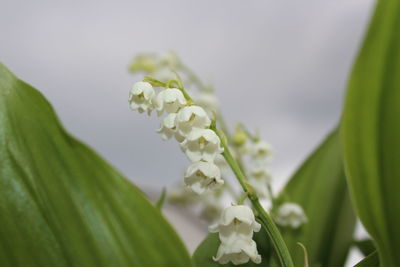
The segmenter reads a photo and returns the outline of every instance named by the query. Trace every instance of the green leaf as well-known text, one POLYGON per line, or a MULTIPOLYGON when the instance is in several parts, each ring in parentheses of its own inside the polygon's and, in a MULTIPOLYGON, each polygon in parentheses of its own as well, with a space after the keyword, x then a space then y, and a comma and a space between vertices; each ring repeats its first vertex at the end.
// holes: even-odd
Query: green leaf
POLYGON ((296 266, 303 266, 304 260, 304 254, 297 244, 298 241, 303 244, 307 249, 310 266, 322 266, 326 267, 343 266, 353 239, 353 235, 356 219, 351 204, 347 188, 343 167, 339 140, 338 131, 334 131, 304 163, 289 182, 282 193, 280 201, 287 200, 300 204, 303 208, 308 218, 308 222, 297 230, 286 230, 283 234, 296 266))
POLYGON ((373 252, 361 261, 354 266, 356 267, 378 267, 379 265, 379 257, 377 251, 375 251, 373 252))
POLYGON ((148 202, 142 193, 92 150, 68 134, 61 126, 51 106, 41 94, 30 86, 17 78, 0 63, 0 238, 0 266, 18 267, 71 266, 81 267, 128 266, 191 266, 190 257, 178 237, 162 216, 158 209, 148 202))
MULTIPOLYGON (((218 248, 220 244, 218 233, 214 233, 208 235, 199 246, 194 253, 192 259, 196 267, 215 267, 219 266, 230 267, 236 266, 231 263, 222 265, 214 261, 212 257, 216 255, 218 248)), ((257 244, 257 248, 259 253, 262 257, 262 264, 256 264, 251 261, 245 264, 239 266, 246 267, 252 267, 267 266, 266 264, 271 260, 270 256, 271 252, 271 248, 267 238, 267 234, 263 228, 261 231, 254 234, 254 239, 257 244)))
POLYGON ((400 243, 400 139, 400 0, 379 0, 376 7, 375 13, 349 81, 342 123, 342 138, 347 176, 356 210, 363 224, 375 242, 379 253, 382 266, 389 267, 400 266, 400 255, 399 251, 400 243))
POLYGON ((366 256, 376 251, 376 248, 372 240, 370 239, 365 239, 363 240, 355 241, 355 244, 358 249, 366 256))

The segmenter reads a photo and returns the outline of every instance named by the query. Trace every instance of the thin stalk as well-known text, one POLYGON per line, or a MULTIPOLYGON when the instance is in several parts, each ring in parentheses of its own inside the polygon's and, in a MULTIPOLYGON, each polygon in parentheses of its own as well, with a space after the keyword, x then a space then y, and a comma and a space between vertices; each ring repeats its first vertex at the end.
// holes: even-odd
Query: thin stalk
POLYGON ((278 257, 282 267, 294 267, 294 265, 287 247, 277 227, 271 218, 262 206, 257 195, 252 187, 248 184, 244 175, 242 171, 237 162, 232 155, 223 134, 214 127, 212 128, 220 138, 224 151, 222 154, 234 173, 244 192, 248 197, 258 214, 258 218, 261 224, 267 232, 271 241, 275 251, 278 257))

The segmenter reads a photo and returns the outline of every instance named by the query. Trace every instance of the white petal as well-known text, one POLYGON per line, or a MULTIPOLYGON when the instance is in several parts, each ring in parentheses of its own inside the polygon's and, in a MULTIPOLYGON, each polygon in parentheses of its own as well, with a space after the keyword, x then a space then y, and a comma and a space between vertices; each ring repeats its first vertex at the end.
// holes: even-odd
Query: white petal
POLYGON ((219 104, 219 102, 215 95, 212 93, 201 93, 195 98, 197 104, 209 111, 214 111, 218 108, 219 104))
POLYGON ((201 162, 196 162, 189 166, 185 173, 184 178, 185 183, 192 188, 192 190, 199 194, 203 193, 205 190, 212 189, 223 184, 225 182, 221 178, 220 172, 217 166, 212 163, 203 162, 199 161, 201 162))
POLYGON ((293 228, 297 228, 303 224, 307 222, 307 218, 302 208, 298 204, 294 203, 283 203, 279 208, 275 219, 276 223, 280 225, 285 227, 289 226, 293 228))
POLYGON ((231 224, 234 220, 235 219, 239 220, 239 221, 248 225, 252 225, 255 220, 254 214, 252 210, 247 206, 243 205, 235 205, 225 208, 221 215, 220 222, 221 225, 227 225, 231 224))
POLYGON ((192 130, 194 127, 197 128, 204 128, 208 127, 211 123, 211 121, 208 116, 204 109, 198 106, 186 106, 181 109, 178 113, 177 119, 177 126, 178 130, 181 135, 186 137, 192 130))
POLYGON ((144 82, 138 82, 133 85, 133 86, 130 92, 129 99, 131 109, 136 110, 137 110, 141 113, 146 112, 150 115, 151 112, 153 108, 152 99, 155 93, 153 88, 150 83, 144 82))
POLYGON ((179 108, 186 104, 186 99, 185 99, 181 90, 174 88, 167 88, 159 93, 156 97, 156 107, 159 115, 160 115, 164 112, 172 113, 176 112, 179 108))
POLYGON ((216 257, 212 258, 222 264, 226 264, 230 261, 235 265, 247 263, 250 259, 257 264, 261 262, 261 257, 258 253, 257 249, 256 244, 253 240, 249 239, 238 239, 231 243, 221 243, 218 249, 216 257))
POLYGON ((211 225, 208 227, 208 231, 212 233, 215 233, 219 231, 219 227, 218 223, 214 223, 216 224, 211 225))

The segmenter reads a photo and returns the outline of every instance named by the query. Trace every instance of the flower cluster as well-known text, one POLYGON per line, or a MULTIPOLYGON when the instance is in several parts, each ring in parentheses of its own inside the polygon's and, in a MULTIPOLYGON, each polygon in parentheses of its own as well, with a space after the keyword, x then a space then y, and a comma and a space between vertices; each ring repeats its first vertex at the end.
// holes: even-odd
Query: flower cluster
POLYGON ((308 220, 302 208, 302 207, 295 203, 289 203, 289 202, 281 205, 278 209, 277 214, 275 218, 275 222, 281 226, 284 227, 289 227, 293 229, 297 229, 298 228, 308 220))
POLYGON ((131 72, 143 72, 150 75, 159 81, 166 82, 175 78, 175 73, 171 70, 176 69, 180 66, 180 61, 176 54, 172 52, 167 52, 161 55, 150 53, 146 53, 140 54, 134 59, 129 68, 131 72))
POLYGON ((209 227, 209 232, 219 232, 219 238, 221 242, 214 260, 219 262, 221 264, 225 264, 231 262, 236 265, 246 263, 250 260, 257 264, 261 262, 261 257, 258 253, 256 243, 252 238, 254 232, 258 232, 262 226, 255 221, 255 217, 252 210, 248 207, 243 205, 234 205, 224 209, 218 222, 218 223, 209 227))
POLYGON ((271 146, 266 141, 259 139, 259 134, 253 135, 247 130, 243 124, 238 124, 233 135, 229 134, 229 129, 224 123, 223 117, 218 111, 219 102, 214 94, 211 86, 203 84, 201 80, 172 53, 168 53, 161 56, 150 54, 144 54, 137 57, 129 68, 133 72, 143 72, 148 75, 143 81, 135 83, 130 91, 129 100, 131 109, 150 115, 154 109, 159 116, 165 114, 157 131, 164 140, 175 139, 179 142, 180 149, 185 153, 191 164, 185 171, 183 180, 170 194, 170 201, 184 205, 200 205, 200 216, 207 221, 217 223, 209 227, 210 232, 218 232, 220 244, 214 260, 222 264, 231 262, 236 265, 251 261, 257 264, 261 262, 261 257, 258 253, 257 245, 253 238, 254 232, 258 232, 261 226, 255 220, 252 208, 242 205, 248 199, 254 201, 249 195, 236 192, 236 188, 229 183, 228 170, 232 170, 238 180, 243 180, 241 184, 245 192, 250 192, 265 200, 271 200, 271 214, 276 223, 283 227, 297 228, 307 221, 303 209, 295 203, 284 203, 277 207, 271 187, 272 180, 268 165, 272 152, 271 146), (215 122, 210 119, 211 112, 220 120, 221 129, 226 133, 223 145, 215 129, 215 122), (184 80, 186 88, 193 86, 199 90, 193 100, 183 88, 181 74, 184 80), (224 209, 223 200, 228 193, 238 205, 230 205, 224 209), (224 146, 228 152, 222 156, 224 146), (239 170, 233 167, 236 160, 239 170), (162 88, 156 91, 152 86, 162 88))
POLYGON ((249 156, 249 168, 246 169, 249 184, 253 187, 259 196, 265 198, 272 198, 269 188, 272 181, 271 174, 269 169, 267 165, 272 154, 272 149, 270 145, 266 141, 262 140, 258 137, 251 136, 251 134, 246 130, 242 124, 238 124, 235 132, 232 138, 232 142, 235 147, 237 152, 242 156, 247 155, 249 156))
POLYGON ((225 183, 222 179, 220 170, 214 163, 215 158, 223 152, 220 139, 214 131, 210 129, 211 121, 206 111, 201 107, 193 104, 185 98, 182 89, 174 88, 163 88, 157 95, 151 83, 142 81, 134 84, 130 92, 129 100, 131 109, 137 110, 141 113, 146 112, 150 115, 153 109, 157 110, 158 117, 167 112, 167 115, 163 118, 160 128, 156 131, 161 134, 164 141, 173 137, 180 143, 181 149, 192 163, 186 170, 184 178, 185 184, 198 194, 203 194, 206 190, 215 188, 225 183))

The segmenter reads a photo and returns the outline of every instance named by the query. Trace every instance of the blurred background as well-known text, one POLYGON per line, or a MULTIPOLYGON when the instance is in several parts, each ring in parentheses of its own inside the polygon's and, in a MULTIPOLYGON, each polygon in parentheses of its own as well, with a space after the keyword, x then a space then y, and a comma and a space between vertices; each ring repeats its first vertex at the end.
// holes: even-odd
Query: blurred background
MULTIPOLYGON (((192 1, 182 0, 160 1, 35 1, 3 0, 0 11, 0 60, 21 78, 40 90, 51 102, 68 130, 93 147, 134 182, 148 191, 155 192, 178 181, 188 162, 175 142, 163 142, 155 131, 158 127, 159 119, 129 111, 127 97, 131 85, 142 78, 128 73, 127 68, 136 53, 175 51, 185 63, 197 72, 205 81, 213 84, 221 103, 221 109, 231 127, 237 122, 243 122, 252 130, 259 129, 262 137, 272 144, 276 153, 271 165, 276 189, 281 187, 292 173, 338 121, 347 78, 368 22, 373 5, 373 0, 307 0, 301 1, 279 0, 212 0, 192 1)), ((195 231, 189 219, 170 207, 167 213, 175 225, 184 224, 190 237, 187 241, 192 250, 206 232, 201 227, 195 231)), ((348 265, 358 259, 355 253, 348 265)))

